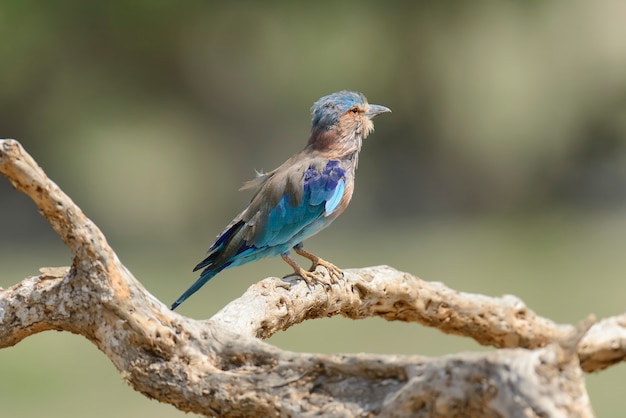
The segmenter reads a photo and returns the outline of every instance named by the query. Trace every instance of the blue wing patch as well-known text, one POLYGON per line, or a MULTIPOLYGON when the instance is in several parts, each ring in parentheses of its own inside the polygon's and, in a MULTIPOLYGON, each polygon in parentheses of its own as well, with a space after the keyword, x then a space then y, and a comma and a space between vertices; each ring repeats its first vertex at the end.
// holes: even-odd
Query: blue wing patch
POLYGON ((334 193, 329 200, 326 201, 325 208, 326 215, 328 215, 336 209, 340 202, 343 196, 345 188, 345 184, 344 179, 340 180, 335 189, 334 193))

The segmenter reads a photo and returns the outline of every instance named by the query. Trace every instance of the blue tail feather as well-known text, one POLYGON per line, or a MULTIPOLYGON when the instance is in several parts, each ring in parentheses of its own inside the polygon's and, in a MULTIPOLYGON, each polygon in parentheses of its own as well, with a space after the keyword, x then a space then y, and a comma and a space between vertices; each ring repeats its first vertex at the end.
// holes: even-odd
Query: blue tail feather
POLYGON ((171 306, 171 310, 174 310, 182 303, 193 294, 197 291, 207 282, 225 268, 228 266, 221 266, 219 269, 213 270, 206 268, 202 273, 199 279, 180 296, 171 306))
POLYGON ((244 251, 250 248, 245 243, 240 237, 244 222, 239 222, 222 233, 210 249, 210 254, 193 269, 193 272, 204 268, 198 280, 189 288, 171 305, 172 311, 198 290, 207 282, 217 274, 237 261, 237 256, 244 251))

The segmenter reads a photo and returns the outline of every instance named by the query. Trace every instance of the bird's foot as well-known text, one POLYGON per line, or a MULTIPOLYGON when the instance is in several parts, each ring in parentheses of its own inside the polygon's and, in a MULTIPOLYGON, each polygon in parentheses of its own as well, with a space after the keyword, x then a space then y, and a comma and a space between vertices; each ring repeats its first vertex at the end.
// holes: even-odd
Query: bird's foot
POLYGON ((343 277, 343 271, 338 267, 333 264, 322 259, 318 257, 316 261, 312 265, 309 271, 312 272, 316 270, 317 266, 322 266, 327 270, 331 283, 334 284, 338 283, 343 277))
POLYGON ((308 271, 302 268, 298 269, 294 268, 294 273, 286 275, 285 278, 290 277, 295 275, 301 278, 305 282, 306 282, 308 287, 314 287, 316 283, 320 283, 326 287, 330 287, 331 284, 325 281, 319 273, 312 271, 308 271))
MULTIPOLYGON (((318 273, 312 270, 308 271, 304 269, 299 265, 290 257, 286 254, 282 254, 281 256, 283 260, 293 268, 295 274, 299 276, 306 282, 309 287, 313 286, 317 283, 323 284, 325 286, 330 286, 330 284, 321 278, 318 273)), ((334 282, 331 275, 331 282, 335 283, 334 282)))
POLYGON ((308 272, 314 272, 318 266, 323 266, 328 272, 331 284, 335 284, 343 278, 343 274, 342 270, 333 264, 329 262, 324 260, 317 256, 305 250, 301 246, 297 246, 293 248, 297 254, 304 257, 308 259, 312 262, 312 265, 308 272))
POLYGON ((323 279, 323 276, 319 275, 319 273, 313 271, 309 271, 302 269, 297 273, 309 286, 313 286, 317 283, 319 283, 326 287, 330 287, 330 283, 329 283, 323 279))

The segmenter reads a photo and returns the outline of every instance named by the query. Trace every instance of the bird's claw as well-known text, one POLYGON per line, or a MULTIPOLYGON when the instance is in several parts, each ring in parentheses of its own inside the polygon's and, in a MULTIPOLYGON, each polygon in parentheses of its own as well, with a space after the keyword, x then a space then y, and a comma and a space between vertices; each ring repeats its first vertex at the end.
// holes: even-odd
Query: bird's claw
MULTIPOLYGON (((336 284, 339 280, 343 278, 343 272, 338 267, 331 263, 326 261, 315 255, 303 249, 301 245, 299 245, 294 247, 294 251, 298 254, 308 259, 312 262, 311 269, 310 267, 309 272, 314 272, 318 266, 322 266, 326 268, 330 279, 330 284, 336 284)), ((316 278, 316 281, 320 281, 320 280, 316 278)))
POLYGON ((329 287, 333 284, 337 284, 339 280, 343 278, 343 272, 336 266, 304 250, 300 247, 294 247, 295 251, 300 255, 312 261, 312 266, 308 271, 299 266, 294 260, 290 258, 288 254, 282 254, 281 256, 285 262, 289 264, 294 269, 294 273, 301 277, 306 282, 309 287, 314 286, 317 282, 329 287), (325 277, 319 272, 316 271, 317 265, 326 268, 330 283, 322 278, 325 277))
POLYGON ((322 284, 325 288, 330 289, 332 283, 336 283, 335 279, 331 276, 331 282, 324 280, 325 276, 315 271, 308 271, 303 269, 293 272, 302 279, 306 283, 309 288, 315 287, 316 284, 322 284))
POLYGON ((316 283, 320 283, 326 286, 331 286, 319 278, 315 272, 307 271, 301 268, 294 267, 294 272, 283 277, 285 278, 292 277, 296 276, 300 278, 306 283, 308 288, 314 287, 316 283))
POLYGON ((325 286, 330 286, 330 284, 321 279, 314 271, 309 271, 303 270, 297 274, 306 282, 309 287, 313 286, 317 283, 319 283, 325 286))
POLYGON ((328 274, 331 284, 335 284, 339 282, 343 277, 343 271, 338 267, 333 264, 322 259, 318 258, 315 263, 311 266, 310 273, 316 270, 317 266, 322 266, 327 270, 328 274))

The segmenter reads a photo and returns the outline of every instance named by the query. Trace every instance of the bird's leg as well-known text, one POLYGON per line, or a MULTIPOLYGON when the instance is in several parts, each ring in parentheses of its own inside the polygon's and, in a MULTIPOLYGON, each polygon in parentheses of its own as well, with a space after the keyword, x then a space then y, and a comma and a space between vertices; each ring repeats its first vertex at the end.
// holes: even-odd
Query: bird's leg
POLYGON ((289 256, 289 252, 281 253, 281 258, 288 264, 293 268, 295 274, 299 276, 310 286, 314 286, 315 282, 319 282, 323 284, 328 285, 322 281, 313 273, 304 269, 294 260, 289 256))
POLYGON ((318 264, 326 268, 329 274, 332 283, 337 283, 339 279, 343 278, 343 273, 340 268, 331 263, 326 261, 315 255, 303 249, 302 243, 300 243, 293 247, 294 251, 299 255, 308 259, 312 262, 312 265, 308 272, 314 272, 318 264))

